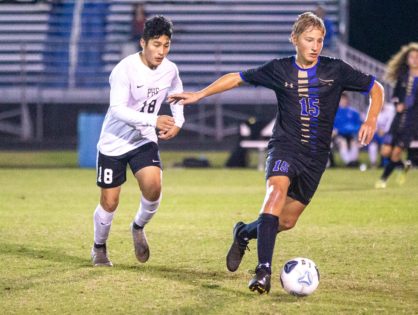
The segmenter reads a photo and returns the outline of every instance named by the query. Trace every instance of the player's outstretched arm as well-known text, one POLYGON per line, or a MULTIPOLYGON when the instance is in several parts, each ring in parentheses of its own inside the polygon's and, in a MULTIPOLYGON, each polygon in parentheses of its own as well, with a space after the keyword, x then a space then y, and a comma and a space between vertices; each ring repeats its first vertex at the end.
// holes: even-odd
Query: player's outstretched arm
POLYGON ((220 93, 237 87, 243 84, 243 81, 239 73, 229 73, 221 77, 205 88, 199 91, 195 92, 186 92, 173 94, 168 96, 168 103, 176 102, 175 103, 180 101, 184 105, 195 103, 204 98, 208 96, 220 93))
POLYGON ((371 101, 368 110, 367 116, 365 121, 360 128, 358 136, 358 139, 361 145, 368 145, 373 138, 376 128, 378 115, 381 111, 384 100, 384 87, 378 82, 376 80, 370 92, 371 101))

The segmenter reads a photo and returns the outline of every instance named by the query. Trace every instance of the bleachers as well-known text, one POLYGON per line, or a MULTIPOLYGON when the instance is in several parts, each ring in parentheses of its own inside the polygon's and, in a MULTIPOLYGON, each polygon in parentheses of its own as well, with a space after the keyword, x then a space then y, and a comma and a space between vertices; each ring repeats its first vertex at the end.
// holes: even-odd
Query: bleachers
POLYGON ((69 80, 69 67, 70 63, 69 56, 69 45, 71 36, 72 22, 73 18, 74 2, 58 2, 52 4, 49 16, 47 35, 47 44, 44 51, 44 60, 45 70, 41 77, 41 86, 47 88, 51 87, 56 88, 67 88, 69 80))
POLYGON ((20 86, 23 79, 26 84, 37 84, 40 74, 45 70, 45 66, 43 62, 43 54, 46 44, 50 6, 48 3, 26 4, 6 4, 2 3, 0 7, 0 87, 5 86, 20 86))
MULTIPOLYGON (((36 3, 0 3, 0 87, 17 88, 23 86, 32 88, 54 88, 65 89, 70 87, 70 81, 71 49, 75 47, 72 31, 74 7, 77 1, 45 2, 40 1, 36 3)), ((105 27, 107 11, 107 1, 89 1, 85 0, 81 20, 82 26, 76 46, 77 62, 75 66, 75 86, 83 86, 103 88, 107 86, 107 73, 103 65, 101 55, 104 49, 105 37, 105 27)))
POLYGON ((78 47, 78 51, 76 75, 76 80, 75 85, 79 87, 90 88, 94 88, 106 86, 108 85, 108 73, 104 67, 104 61, 102 57, 104 50, 106 39, 106 22, 108 10, 108 2, 96 1, 92 1, 85 1, 81 19, 81 32, 78 47))
MULTIPOLYGON (((108 76, 113 67, 122 57, 122 46, 129 41, 133 6, 138 0, 89 1, 85 0, 82 12, 78 39, 70 38, 74 35, 73 14, 77 1, 41 2, 26 4, 0 4, 0 86, 17 87, 22 85, 64 89, 74 87, 84 87, 92 89, 108 89, 108 76), (76 43, 77 63, 72 62, 71 41, 76 43), (73 83, 69 82, 71 75, 70 70, 74 73, 73 83)), ((318 1, 308 0, 295 1, 289 0, 264 1, 244 0, 203 1, 182 0, 178 1, 147 1, 145 6, 148 16, 164 14, 173 20, 175 30, 172 47, 169 58, 178 64, 185 86, 204 86, 226 72, 237 71, 257 66, 273 58, 293 54, 294 50, 288 40, 292 24, 296 16, 305 10, 314 10, 318 1)), ((325 4, 330 18, 336 22, 338 18, 338 0, 325 0, 325 4)))
MULTIPOLYGON (((239 1, 227 0, 222 1, 160 1, 147 2, 145 6, 148 16, 162 14, 172 19, 175 31, 173 42, 169 58, 178 64, 184 84, 202 86, 210 82, 226 72, 237 71, 257 66, 271 59, 294 53, 294 49, 288 40, 295 17, 302 12, 315 9, 318 1, 295 1, 287 0, 265 1, 239 1)), ((123 1, 112 1, 109 10, 108 23, 107 48, 105 56, 107 70, 111 71, 115 63, 121 59, 121 46, 128 40, 132 6, 136 1, 125 0, 123 1)), ((338 2, 334 0, 324 1, 329 16, 335 23, 338 19, 338 2)))

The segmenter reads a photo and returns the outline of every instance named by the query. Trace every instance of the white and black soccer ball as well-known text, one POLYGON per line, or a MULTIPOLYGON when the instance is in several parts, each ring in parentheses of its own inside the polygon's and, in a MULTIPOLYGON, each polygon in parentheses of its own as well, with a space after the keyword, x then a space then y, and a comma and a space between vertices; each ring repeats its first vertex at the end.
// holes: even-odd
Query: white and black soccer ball
POLYGON ((297 296, 306 296, 312 294, 317 288, 319 284, 320 275, 317 267, 315 263, 311 260, 306 258, 298 257, 290 260, 285 263, 282 269, 280 277, 281 284, 284 290, 290 294, 297 296))

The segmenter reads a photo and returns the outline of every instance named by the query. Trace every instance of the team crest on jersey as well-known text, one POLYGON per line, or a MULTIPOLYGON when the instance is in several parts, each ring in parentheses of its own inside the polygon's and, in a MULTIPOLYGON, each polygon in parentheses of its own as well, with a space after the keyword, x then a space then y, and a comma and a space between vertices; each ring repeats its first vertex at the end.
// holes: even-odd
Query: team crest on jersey
POLYGON ((293 83, 291 83, 285 82, 284 85, 286 88, 290 88, 293 89, 294 87, 293 83))
POLYGON ((157 88, 148 88, 148 98, 153 96, 157 94, 158 94, 159 90, 158 86, 157 88))
POLYGON ((318 78, 321 83, 329 86, 332 86, 334 82, 334 80, 330 79, 332 80, 327 80, 319 78, 318 78))

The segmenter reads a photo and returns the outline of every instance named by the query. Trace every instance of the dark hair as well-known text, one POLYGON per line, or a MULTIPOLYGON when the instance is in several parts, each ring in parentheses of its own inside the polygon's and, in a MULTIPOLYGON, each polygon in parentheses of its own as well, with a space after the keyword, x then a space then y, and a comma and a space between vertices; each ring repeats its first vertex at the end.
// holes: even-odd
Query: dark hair
POLYGON ((172 22, 168 19, 161 15, 159 15, 151 18, 146 21, 144 31, 142 38, 143 38, 145 42, 147 42, 151 39, 160 37, 164 35, 165 35, 170 39, 171 39, 173 31, 173 26, 172 22))

